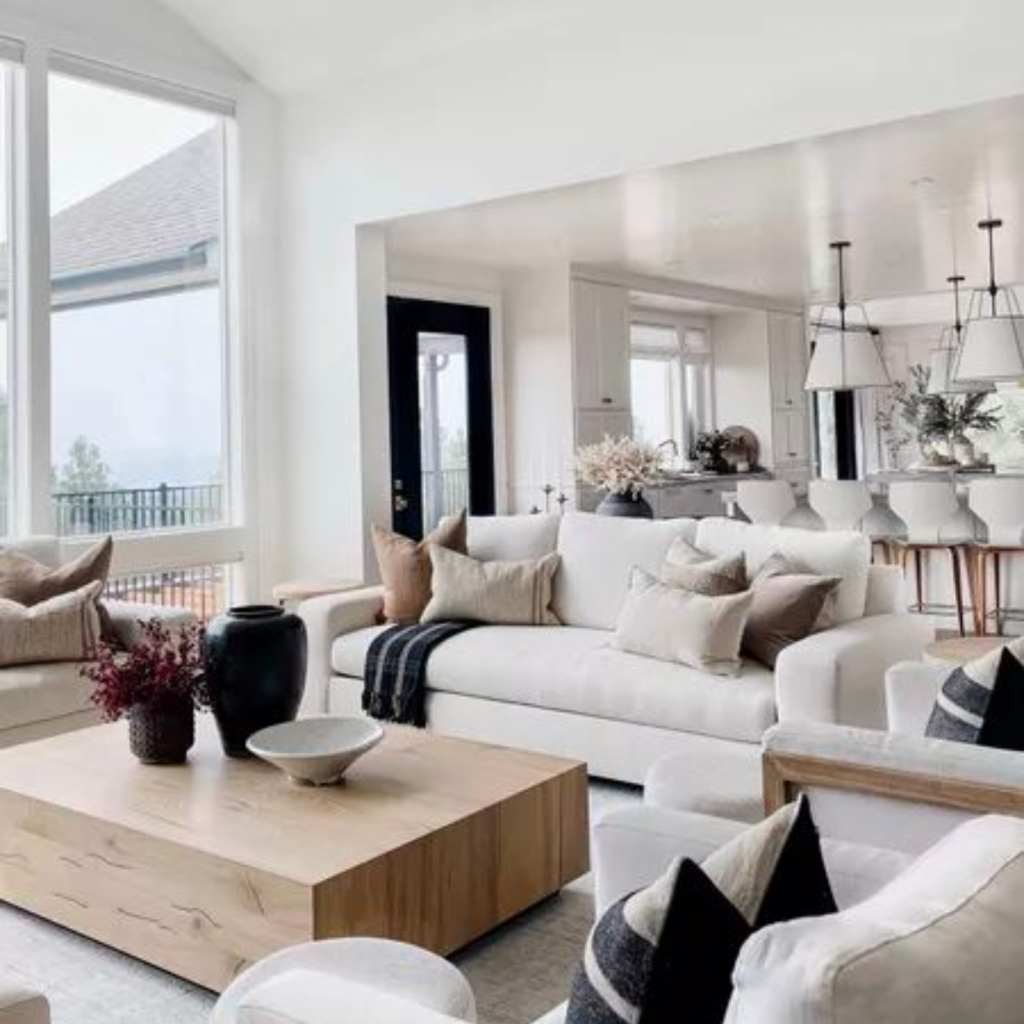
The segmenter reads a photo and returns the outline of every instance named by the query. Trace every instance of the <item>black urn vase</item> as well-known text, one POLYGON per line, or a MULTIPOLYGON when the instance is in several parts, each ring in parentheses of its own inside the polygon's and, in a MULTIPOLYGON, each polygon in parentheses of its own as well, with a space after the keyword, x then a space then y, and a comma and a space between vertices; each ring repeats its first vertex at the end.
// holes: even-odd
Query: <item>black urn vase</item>
POLYGON ((299 617, 273 605, 237 606, 210 622, 206 632, 205 661, 212 710, 219 730, 224 751, 229 757, 249 757, 246 742, 252 734, 263 728, 295 719, 304 689, 307 653, 305 626, 299 617))

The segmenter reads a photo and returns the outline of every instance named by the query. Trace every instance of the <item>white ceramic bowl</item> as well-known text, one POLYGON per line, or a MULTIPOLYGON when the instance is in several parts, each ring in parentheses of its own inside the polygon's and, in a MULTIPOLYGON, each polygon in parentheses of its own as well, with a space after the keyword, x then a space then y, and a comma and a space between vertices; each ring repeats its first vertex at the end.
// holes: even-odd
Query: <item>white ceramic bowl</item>
POLYGON ((361 756, 378 744, 384 737, 384 729, 371 719, 339 717, 319 717, 284 723, 260 730, 249 738, 247 746, 252 753, 280 768, 295 782, 317 785, 327 785, 341 781, 346 770, 361 756))

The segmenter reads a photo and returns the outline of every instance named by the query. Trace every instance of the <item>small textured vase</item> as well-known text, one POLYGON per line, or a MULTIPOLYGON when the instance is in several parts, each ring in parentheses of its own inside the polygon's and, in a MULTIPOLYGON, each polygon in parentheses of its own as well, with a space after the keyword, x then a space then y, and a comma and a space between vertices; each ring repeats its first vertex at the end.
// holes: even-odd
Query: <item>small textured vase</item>
POLYGON ((642 494, 634 497, 632 493, 620 494, 614 494, 608 493, 597 507, 596 512, 601 515, 621 517, 654 519, 653 510, 648 502, 643 498, 642 494))
POLYGON ((205 664, 212 709, 220 734, 224 751, 229 757, 250 757, 245 743, 252 734, 264 728, 295 719, 304 689, 307 654, 307 642, 304 624, 297 616, 271 604, 234 607, 210 623, 206 631, 205 664))
POLYGON ((191 702, 184 701, 174 705, 134 705, 129 712, 129 744, 132 754, 145 764, 156 765, 184 764, 195 739, 194 709, 191 702))

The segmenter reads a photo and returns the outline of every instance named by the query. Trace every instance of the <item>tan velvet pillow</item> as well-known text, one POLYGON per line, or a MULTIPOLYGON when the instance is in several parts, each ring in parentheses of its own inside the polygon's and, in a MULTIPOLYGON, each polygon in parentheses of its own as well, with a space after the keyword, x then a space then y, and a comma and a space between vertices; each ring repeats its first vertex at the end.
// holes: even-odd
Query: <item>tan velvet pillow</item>
POLYGON ((83 660, 90 657, 94 646, 100 638, 100 622, 96 601, 103 587, 102 582, 96 581, 76 590, 37 603, 31 607, 9 600, 0 599, 0 667, 25 664, 83 660))
POLYGON ((739 593, 747 589, 747 582, 744 556, 742 552, 732 556, 717 557, 701 551, 682 538, 675 538, 667 553, 661 574, 662 582, 705 596, 718 596, 739 593))
POLYGON ((109 572, 113 553, 113 540, 108 536, 71 561, 57 568, 52 568, 23 553, 10 548, 0 549, 0 600, 12 601, 30 607, 60 595, 79 590, 94 581, 105 586, 109 572))
POLYGON ((432 597, 423 614, 422 621, 462 620, 509 625, 559 625, 559 620, 550 607, 554 577, 560 562, 560 556, 553 553, 536 560, 484 562, 432 544, 429 551, 433 566, 432 597))
POLYGON ((752 600, 743 637, 743 651, 770 668, 774 668, 778 657, 785 648, 811 634, 827 602, 841 582, 839 577, 788 574, 784 575, 771 575, 755 580, 751 587, 752 600))
POLYGON ((398 622, 418 621, 431 598, 432 567, 429 550, 431 544, 465 554, 467 537, 466 516, 465 510, 456 517, 446 517, 431 534, 417 542, 397 533, 372 525, 372 539, 384 588, 384 615, 389 621, 398 622))

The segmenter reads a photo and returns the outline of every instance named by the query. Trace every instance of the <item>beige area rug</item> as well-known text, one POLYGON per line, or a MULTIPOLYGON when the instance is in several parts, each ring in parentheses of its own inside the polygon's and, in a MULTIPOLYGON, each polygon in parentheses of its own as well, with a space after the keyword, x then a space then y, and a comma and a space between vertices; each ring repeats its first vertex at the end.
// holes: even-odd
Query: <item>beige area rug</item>
MULTIPOLYGON (((214 1001, 213 995, 145 964, 16 909, 0 904, 0 970, 48 994, 53 1008, 53 1024, 205 1024, 214 1001)), ((527 1024, 565 1000, 592 920, 592 891, 589 876, 459 953, 454 959, 469 979, 476 994, 480 1024, 527 1024)), ((591 791, 593 815, 611 805, 638 800, 637 790, 594 784, 591 791)))

